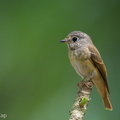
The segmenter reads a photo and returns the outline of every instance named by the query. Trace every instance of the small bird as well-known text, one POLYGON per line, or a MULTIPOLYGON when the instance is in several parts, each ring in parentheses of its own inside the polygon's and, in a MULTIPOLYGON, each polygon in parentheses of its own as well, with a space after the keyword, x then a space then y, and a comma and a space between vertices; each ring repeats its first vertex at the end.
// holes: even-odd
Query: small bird
POLYGON ((112 111, 112 106, 108 94, 109 96, 109 90, 107 80, 107 73, 105 65, 102 59, 100 54, 97 49, 94 45, 90 37, 86 33, 79 31, 74 31, 70 33, 65 39, 60 41, 61 42, 67 43, 68 49, 68 53, 70 61, 73 67, 78 74, 79 75, 84 79, 91 80, 95 85, 98 91, 101 96, 104 103, 105 109, 112 111))

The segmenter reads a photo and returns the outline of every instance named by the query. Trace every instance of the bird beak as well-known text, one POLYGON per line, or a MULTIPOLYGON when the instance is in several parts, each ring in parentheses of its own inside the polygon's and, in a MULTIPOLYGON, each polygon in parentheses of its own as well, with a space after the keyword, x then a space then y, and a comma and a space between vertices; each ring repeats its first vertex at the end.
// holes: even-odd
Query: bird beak
POLYGON ((60 42, 67 42, 67 40, 63 39, 65 40, 60 40, 60 42))

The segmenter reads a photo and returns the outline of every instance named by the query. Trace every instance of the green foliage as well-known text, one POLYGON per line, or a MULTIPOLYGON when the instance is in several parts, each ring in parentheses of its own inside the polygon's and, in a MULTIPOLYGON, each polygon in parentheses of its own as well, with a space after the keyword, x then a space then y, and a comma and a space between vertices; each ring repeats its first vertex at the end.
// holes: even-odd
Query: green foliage
POLYGON ((79 103, 80 107, 83 108, 84 106, 88 101, 88 99, 84 97, 84 99, 83 97, 79 103))

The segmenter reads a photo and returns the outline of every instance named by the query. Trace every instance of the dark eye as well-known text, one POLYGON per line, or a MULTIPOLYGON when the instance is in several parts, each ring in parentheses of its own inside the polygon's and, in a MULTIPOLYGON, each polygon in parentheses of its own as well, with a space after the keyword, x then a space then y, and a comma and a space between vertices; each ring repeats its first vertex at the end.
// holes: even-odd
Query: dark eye
POLYGON ((73 37, 72 39, 75 43, 78 39, 78 37, 73 37))

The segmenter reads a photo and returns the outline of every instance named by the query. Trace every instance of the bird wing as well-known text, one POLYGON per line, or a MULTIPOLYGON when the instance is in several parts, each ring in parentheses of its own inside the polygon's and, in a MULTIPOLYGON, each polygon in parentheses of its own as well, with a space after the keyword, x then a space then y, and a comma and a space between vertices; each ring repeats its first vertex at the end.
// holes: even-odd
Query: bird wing
POLYGON ((109 93, 109 90, 107 80, 107 73, 106 68, 100 54, 96 48, 97 47, 92 46, 94 45, 89 45, 88 47, 90 51, 91 55, 90 56, 91 61, 96 68, 97 68, 103 79, 106 85, 108 91, 109 93))

